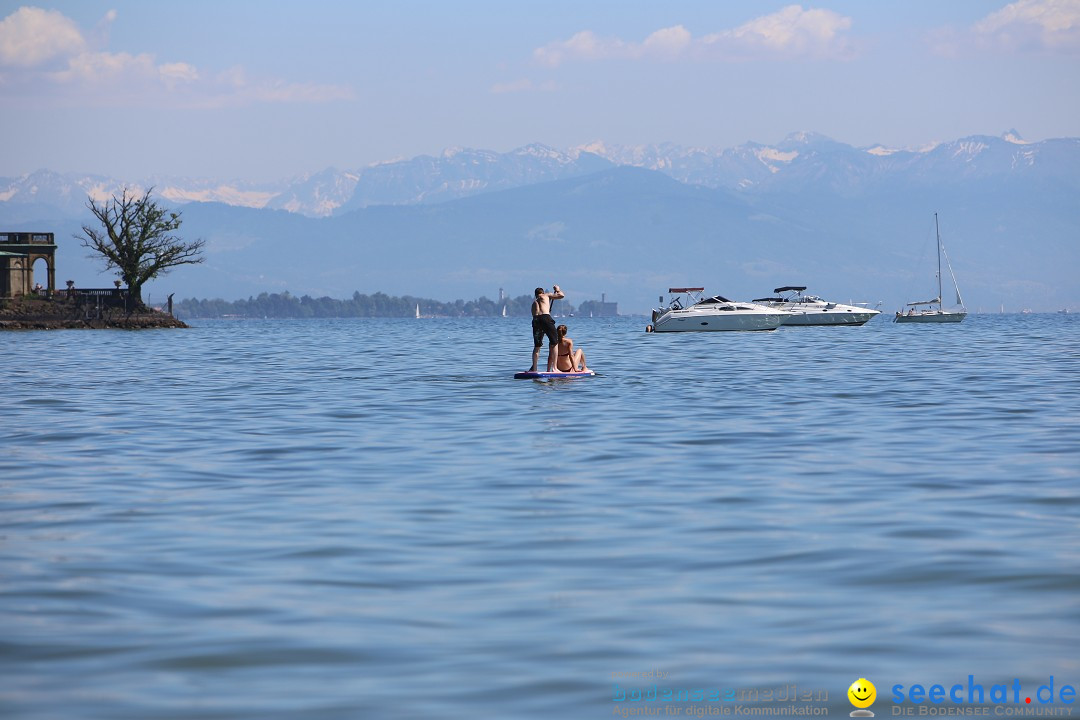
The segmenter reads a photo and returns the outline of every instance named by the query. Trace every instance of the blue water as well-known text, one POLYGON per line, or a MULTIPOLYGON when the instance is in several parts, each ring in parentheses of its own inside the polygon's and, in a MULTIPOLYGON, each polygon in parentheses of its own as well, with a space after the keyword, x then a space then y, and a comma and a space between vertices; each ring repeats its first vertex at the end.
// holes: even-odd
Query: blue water
POLYGON ((977 682, 1080 683, 1080 317, 1068 315, 975 315, 953 326, 896 325, 881 316, 862 328, 783 328, 773 333, 645 334, 643 319, 569 319, 570 335, 586 351, 595 379, 546 382, 511 380, 530 360, 528 320, 194 320, 192 330, 7 332, 0 335, 6 366, 0 403, 5 448, 0 463, 0 718, 599 718, 612 716, 614 689, 649 685, 618 673, 661 671, 674 687, 825 688, 832 716, 847 716, 846 687, 861 676, 877 683, 879 717, 892 684, 977 682))

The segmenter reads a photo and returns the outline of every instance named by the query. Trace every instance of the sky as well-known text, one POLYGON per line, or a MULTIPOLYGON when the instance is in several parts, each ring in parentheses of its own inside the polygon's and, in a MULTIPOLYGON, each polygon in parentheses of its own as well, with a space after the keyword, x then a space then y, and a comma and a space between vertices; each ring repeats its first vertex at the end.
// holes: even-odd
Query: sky
POLYGON ((856 146, 918 147, 976 134, 999 135, 1013 128, 1026 140, 1080 136, 1080 0, 907 0, 893 2, 833 0, 806 6, 764 1, 604 0, 389 2, 243 0, 0 2, 1 177, 13 177, 38 170, 98 174, 131 181, 157 177, 186 177, 263 182, 293 178, 333 167, 343 170, 465 146, 505 152, 533 142, 564 149, 599 141, 612 145, 671 144, 725 148, 749 142, 776 143, 794 131, 814 131, 856 146))

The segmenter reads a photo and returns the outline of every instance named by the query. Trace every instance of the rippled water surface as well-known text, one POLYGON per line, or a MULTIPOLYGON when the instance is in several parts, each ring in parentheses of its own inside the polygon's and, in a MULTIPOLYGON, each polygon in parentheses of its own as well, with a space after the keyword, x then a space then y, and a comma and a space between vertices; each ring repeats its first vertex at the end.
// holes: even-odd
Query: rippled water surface
POLYGON ((857 677, 877 678, 879 699, 893 685, 967 680, 1080 683, 1080 318, 1069 315, 974 315, 958 326, 895 325, 882 316, 861 328, 786 328, 770 333, 645 335, 643 319, 567 319, 598 378, 555 382, 513 381, 529 361, 528 320, 195 321, 191 330, 7 332, 0 335, 6 365, 0 402, 5 448, 0 461, 0 718, 599 718, 612 716, 614 685, 645 685, 614 674, 660 670, 676 687, 827 688, 832 716, 847 716, 846 688, 857 677))

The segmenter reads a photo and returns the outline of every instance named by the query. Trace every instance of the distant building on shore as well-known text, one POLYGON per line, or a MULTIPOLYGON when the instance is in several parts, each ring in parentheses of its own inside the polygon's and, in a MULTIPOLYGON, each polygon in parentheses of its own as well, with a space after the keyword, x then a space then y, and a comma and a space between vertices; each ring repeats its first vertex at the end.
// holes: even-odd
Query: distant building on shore
POLYGON ((42 290, 51 293, 55 290, 55 248, 54 233, 22 232, 0 232, 0 298, 10 298, 33 293, 39 284, 42 290), (47 279, 43 286, 41 276, 35 281, 34 268, 37 261, 44 261, 47 279))
POLYGON ((580 316, 605 317, 614 317, 618 315, 618 306, 616 302, 606 302, 606 293, 602 293, 601 301, 584 301, 578 308, 576 313, 580 316))

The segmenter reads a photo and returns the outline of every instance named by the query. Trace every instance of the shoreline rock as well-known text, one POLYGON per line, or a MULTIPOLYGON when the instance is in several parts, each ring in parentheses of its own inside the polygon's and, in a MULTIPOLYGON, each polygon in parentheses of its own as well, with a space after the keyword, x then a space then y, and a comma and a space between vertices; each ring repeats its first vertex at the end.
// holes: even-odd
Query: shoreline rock
POLYGON ((129 313, 122 308, 92 306, 75 304, 67 301, 33 297, 23 297, 11 299, 0 300, 0 330, 85 329, 130 329, 189 328, 187 324, 166 313, 150 309, 129 313))

